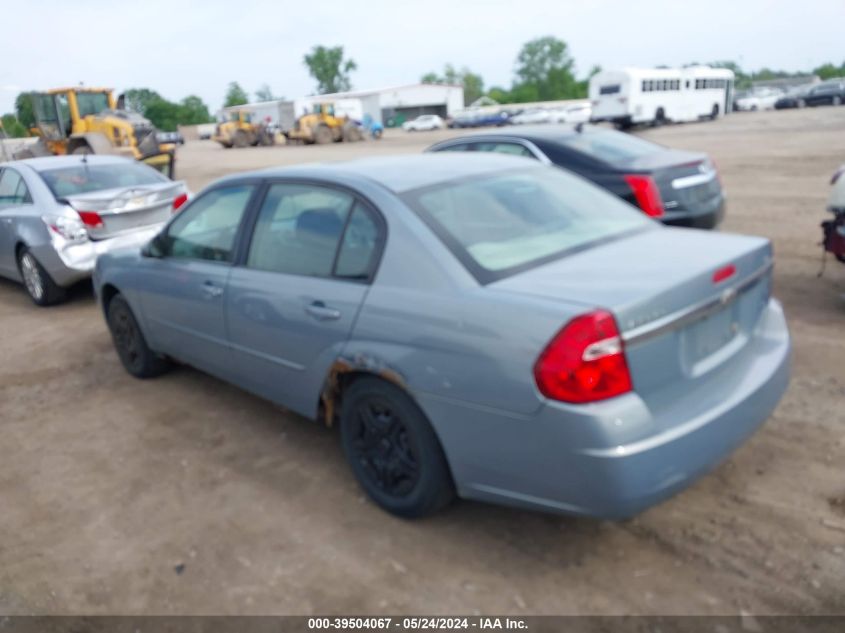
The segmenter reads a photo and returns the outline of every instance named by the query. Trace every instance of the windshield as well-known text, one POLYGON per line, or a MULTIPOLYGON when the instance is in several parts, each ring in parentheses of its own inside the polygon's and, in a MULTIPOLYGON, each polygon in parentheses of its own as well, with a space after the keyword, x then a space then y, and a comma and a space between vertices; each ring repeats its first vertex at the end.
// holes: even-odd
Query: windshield
POLYGON ((581 133, 570 135, 558 140, 561 144, 607 163, 613 164, 626 163, 664 150, 661 146, 625 133, 609 130, 593 128, 585 128, 581 133))
POLYGON ((406 194, 405 199, 481 283, 487 283, 557 258, 570 251, 656 224, 632 206, 577 176, 552 168, 543 167, 495 174, 482 178, 448 183, 406 194))
POLYGON ((79 92, 75 94, 80 117, 98 114, 103 111, 109 109, 108 97, 107 93, 95 93, 79 92))
POLYGON ((168 181, 166 177, 151 168, 139 163, 128 162, 119 164, 97 165, 89 165, 81 164, 77 166, 41 171, 39 174, 57 199, 96 191, 116 188, 158 184, 168 181))

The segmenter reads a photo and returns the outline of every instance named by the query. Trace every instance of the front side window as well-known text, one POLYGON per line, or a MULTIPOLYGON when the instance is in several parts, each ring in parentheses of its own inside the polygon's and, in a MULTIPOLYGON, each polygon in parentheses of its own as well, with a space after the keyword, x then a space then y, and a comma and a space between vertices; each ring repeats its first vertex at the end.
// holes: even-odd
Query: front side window
POLYGON ((268 190, 257 219, 247 258, 247 267, 279 273, 327 277, 332 275, 335 258, 347 221, 355 200, 350 194, 336 190, 318 186, 289 183, 272 185, 268 190))
POLYGON ((18 172, 9 168, 0 170, 0 207, 17 206, 25 204, 31 204, 32 202, 29 192, 23 179, 18 172))
POLYGON ((573 175, 551 168, 516 170, 464 181, 455 181, 409 193, 403 197, 445 244, 481 283, 486 283, 563 256, 574 249, 578 249, 634 231, 657 225, 637 210, 611 194, 573 175))
POLYGON ((205 260, 230 263, 233 259, 235 241, 241 221, 254 189, 254 185, 237 185, 225 187, 221 187, 208 192, 189 205, 169 226, 165 234, 157 240, 157 246, 164 257, 205 260))

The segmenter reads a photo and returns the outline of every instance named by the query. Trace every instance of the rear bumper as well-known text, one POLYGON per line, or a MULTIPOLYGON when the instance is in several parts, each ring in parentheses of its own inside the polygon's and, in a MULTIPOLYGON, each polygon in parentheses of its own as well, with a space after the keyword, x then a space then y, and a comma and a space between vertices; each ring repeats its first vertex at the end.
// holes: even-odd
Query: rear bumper
POLYGON ((34 249, 36 257, 57 284, 61 286, 68 286, 86 278, 90 278, 98 257, 103 254, 118 249, 140 247, 147 243, 160 231, 163 224, 158 224, 110 238, 101 240, 90 240, 82 244, 70 245, 54 241, 34 249))
POLYGON ((683 489, 724 460, 769 417, 788 385, 791 344, 783 313, 778 303, 772 300, 761 316, 756 332, 735 363, 692 392, 679 394, 660 403, 643 401, 636 393, 591 405, 574 407, 555 403, 544 404, 534 416, 518 417, 461 406, 420 395, 419 402, 434 424, 448 458, 459 493, 463 497, 548 511, 617 519, 634 515, 683 489))
POLYGON ((724 196, 721 196, 716 203, 692 210, 688 209, 682 209, 675 211, 669 211, 663 219, 663 223, 667 225, 695 228, 709 229, 714 228, 720 224, 724 217, 725 211, 725 201, 724 196))

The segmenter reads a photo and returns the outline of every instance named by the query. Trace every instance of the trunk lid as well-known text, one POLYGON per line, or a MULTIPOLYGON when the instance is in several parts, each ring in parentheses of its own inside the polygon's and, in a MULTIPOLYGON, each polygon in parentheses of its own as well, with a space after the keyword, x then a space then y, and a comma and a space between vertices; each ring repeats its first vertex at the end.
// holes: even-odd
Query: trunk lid
POLYGON ((647 173, 652 176, 660 192, 666 211, 670 213, 674 210, 687 210, 694 211, 699 208, 717 203, 723 194, 721 185, 715 166, 706 154, 667 149, 663 151, 618 164, 619 168, 630 173, 647 173))
POLYGON ((694 379, 717 369, 742 349, 751 335, 770 296, 771 245, 767 239, 747 236, 716 234, 691 229, 659 228, 648 230, 571 255, 490 285, 499 290, 583 304, 585 311, 600 308, 608 309, 614 314, 623 337, 635 387, 638 392, 661 388, 673 380, 694 379), (722 281, 713 281, 717 271, 735 271, 722 281))
POLYGON ((87 226, 89 235, 93 240, 106 239, 114 236, 165 222, 169 219, 173 211, 172 206, 175 198, 186 191, 183 182, 168 182, 157 184, 116 188, 68 196, 63 199, 78 212, 94 212, 102 219, 102 226, 87 226))

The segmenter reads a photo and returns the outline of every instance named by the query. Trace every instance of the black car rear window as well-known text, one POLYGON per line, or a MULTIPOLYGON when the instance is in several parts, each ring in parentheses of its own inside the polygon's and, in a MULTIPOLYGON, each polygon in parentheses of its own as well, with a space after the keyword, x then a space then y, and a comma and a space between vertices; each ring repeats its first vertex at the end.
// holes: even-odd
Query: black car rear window
POLYGON ((168 182, 167 178, 153 169, 140 163, 127 162, 110 164, 80 164, 74 166, 40 171, 40 175, 55 197, 60 198, 97 191, 115 188, 147 185, 168 182))
POLYGON ((626 163, 664 150, 661 146, 631 135, 613 130, 585 128, 581 133, 569 135, 559 140, 560 144, 606 163, 615 164, 626 163))

